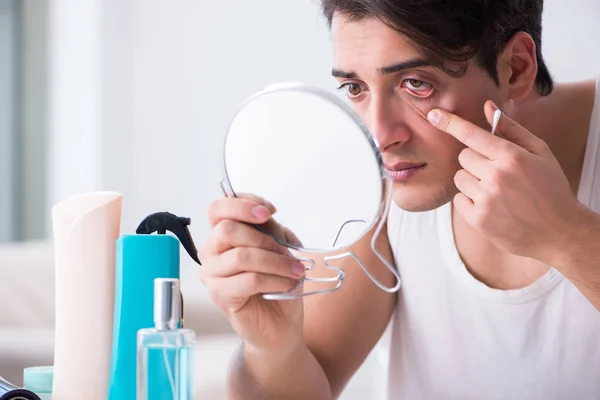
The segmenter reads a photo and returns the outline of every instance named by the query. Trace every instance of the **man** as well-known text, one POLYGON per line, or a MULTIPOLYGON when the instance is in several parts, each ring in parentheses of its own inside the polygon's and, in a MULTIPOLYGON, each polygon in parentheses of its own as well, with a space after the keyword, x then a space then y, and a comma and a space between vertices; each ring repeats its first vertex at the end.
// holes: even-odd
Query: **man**
MULTIPOLYGON (((228 382, 231 399, 330 399, 337 398, 392 320, 388 399, 600 399, 600 345, 600 172, 596 167, 600 142, 600 92, 595 81, 555 85, 540 54, 542 0, 478 0, 458 2, 449 0, 322 0, 323 11, 330 25, 334 54, 333 75, 379 143, 385 165, 394 179, 394 202, 387 221, 387 235, 381 235, 377 248, 394 260, 404 284, 395 296, 379 290, 351 260, 342 267, 348 272, 343 288, 335 293, 288 302, 266 302, 257 294, 294 288, 303 270, 270 238, 244 224, 266 222, 274 211, 269 203, 256 198, 218 200, 208 210, 213 234, 198 254, 203 262, 202 280, 244 342, 232 363, 228 382), (495 136, 489 133, 495 109, 503 111, 495 136)), ((368 237, 352 249, 387 286, 394 283, 393 277, 370 251, 368 237)))

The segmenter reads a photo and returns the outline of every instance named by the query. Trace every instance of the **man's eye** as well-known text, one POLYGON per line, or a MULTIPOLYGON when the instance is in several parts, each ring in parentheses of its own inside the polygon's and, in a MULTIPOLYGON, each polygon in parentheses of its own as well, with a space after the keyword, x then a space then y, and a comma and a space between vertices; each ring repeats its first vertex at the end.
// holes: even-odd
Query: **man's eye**
POLYGON ((422 81, 421 81, 414 79, 408 79, 407 82, 411 89, 419 89, 421 88, 426 84, 422 81))
POLYGON ((407 79, 403 81, 402 86, 412 92, 418 96, 425 97, 429 95, 433 89, 432 85, 426 82, 420 80, 414 79, 407 79))
POLYGON ((360 95, 361 91, 361 89, 360 85, 356 84, 350 84, 346 87, 348 91, 351 95, 356 96, 360 95))
POLYGON ((339 89, 344 91, 346 95, 350 98, 355 98, 361 95, 362 93, 362 88, 360 84, 354 83, 343 83, 339 88, 339 89))

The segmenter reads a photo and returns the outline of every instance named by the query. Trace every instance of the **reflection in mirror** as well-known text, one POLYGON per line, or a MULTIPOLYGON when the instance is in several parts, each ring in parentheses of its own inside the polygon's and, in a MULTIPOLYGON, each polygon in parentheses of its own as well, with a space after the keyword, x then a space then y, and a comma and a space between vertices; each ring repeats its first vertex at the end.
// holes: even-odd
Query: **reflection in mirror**
MULTIPOLYGON (((387 174, 382 166, 380 156, 372 137, 351 109, 334 95, 320 89, 299 84, 281 84, 271 86, 248 99, 238 111, 231 122, 225 139, 224 156, 224 188, 227 194, 233 196, 252 195, 261 197, 274 205, 277 211, 272 220, 258 228, 289 248, 310 254, 335 253, 324 258, 324 264, 336 273, 329 278, 304 278, 321 282, 337 282, 336 288, 319 290, 323 292, 340 289, 345 273, 337 267, 331 266, 328 261, 352 256, 381 289, 394 292, 399 289, 399 276, 387 260, 383 260, 398 280, 396 287, 387 288, 374 279, 359 258, 345 250, 362 238, 378 224, 381 230, 391 198, 391 185, 387 174)), ((282 299, 315 293, 298 292, 299 288, 287 294, 266 294, 265 298, 282 299)), ((308 268, 314 268, 316 262, 311 258, 305 258, 308 268)), ((379 255, 373 244, 377 234, 373 238, 372 249, 379 255)))

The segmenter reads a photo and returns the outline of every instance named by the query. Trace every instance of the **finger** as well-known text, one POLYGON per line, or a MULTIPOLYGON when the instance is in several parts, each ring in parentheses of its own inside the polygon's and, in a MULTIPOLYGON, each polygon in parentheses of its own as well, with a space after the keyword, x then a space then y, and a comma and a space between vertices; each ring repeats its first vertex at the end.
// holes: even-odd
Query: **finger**
MULTIPOLYGON (((282 223, 277 222, 275 218, 271 218, 265 223, 259 225, 260 229, 267 234, 275 238, 284 245, 302 247, 302 244, 298 237, 286 227, 281 224, 282 223)), ((288 253, 288 249, 286 248, 284 253, 288 253)))
POLYGON ((241 301, 245 301, 252 296, 263 293, 280 292, 285 292, 293 289, 298 286, 299 281, 292 279, 276 276, 251 272, 246 272, 230 277, 218 277, 207 280, 207 286, 211 297, 215 303, 222 307, 226 307, 232 303, 237 303, 241 301))
POLYGON ((248 224, 233 220, 223 220, 214 226, 206 245, 206 251, 207 255, 217 255, 237 247, 246 247, 259 248, 281 254, 286 254, 286 249, 275 241, 272 237, 261 232, 248 224))
POLYGON ((428 119, 432 125, 438 129, 451 135, 468 147, 481 154, 491 160, 495 159, 500 154, 514 144, 496 136, 472 123, 458 116, 439 109, 433 109, 428 115, 428 119))
POLYGON ((456 186, 458 190, 472 201, 472 202, 477 203, 477 199, 480 198, 481 192, 481 188, 479 179, 478 179, 465 170, 461 169, 455 174, 454 181, 456 186))
POLYGON ((288 243, 298 247, 303 247, 303 245, 299 238, 292 231, 286 227, 282 227, 284 233, 284 237, 287 244, 288 243))
POLYGON ((480 154, 472 149, 467 147, 461 151, 458 158, 460 165, 466 170, 474 176, 480 180, 487 175, 490 167, 491 167, 490 160, 480 154))
POLYGON ((268 208, 271 212, 273 214, 275 214, 277 210, 276 209, 274 205, 268 201, 256 195, 248 193, 238 193, 237 192, 236 197, 241 198, 243 198, 251 200, 263 205, 268 208))
POLYGON ((216 200, 209 205, 208 215, 210 224, 213 227, 221 221, 226 219, 230 219, 248 223, 254 223, 258 224, 266 222, 271 216, 272 212, 262 204, 250 199, 238 198, 231 198, 227 197, 216 200))
POLYGON ((303 263, 287 255, 282 255, 261 249, 244 247, 237 247, 226 252, 220 255, 209 258, 208 262, 203 265, 204 270, 203 273, 206 277, 226 277, 245 272, 254 272, 279 276, 288 278, 299 279, 305 275, 306 268, 303 263))
POLYGON ((455 197, 454 195, 453 204, 457 212, 459 212, 463 217, 466 221, 466 217, 470 214, 475 206, 472 200, 462 193, 458 193, 455 197))
POLYGON ((266 224, 261 225, 261 227, 265 227, 267 231, 272 233, 281 241, 286 244, 299 247, 303 246, 301 241, 299 239, 290 229, 278 222, 272 217, 266 224))
MULTIPOLYGON (((534 154, 542 154, 546 148, 545 143, 522 126, 503 113, 499 119, 496 131, 499 136, 517 145, 534 154)), ((498 108, 492 101, 487 101, 484 107, 486 118, 491 125, 493 124, 494 115, 498 108)))

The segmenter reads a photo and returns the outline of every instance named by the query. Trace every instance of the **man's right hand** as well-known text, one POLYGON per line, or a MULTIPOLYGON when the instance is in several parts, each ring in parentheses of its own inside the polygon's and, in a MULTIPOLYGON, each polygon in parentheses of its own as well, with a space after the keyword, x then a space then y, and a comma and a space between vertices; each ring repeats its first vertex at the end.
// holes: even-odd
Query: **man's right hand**
POLYGON ((267 224, 285 239, 300 244, 294 235, 270 217, 277 211, 270 203, 257 197, 248 195, 236 198, 223 198, 212 203, 208 212, 211 229, 209 240, 198 250, 198 256, 202 264, 200 271, 201 280, 207 287, 213 301, 222 311, 238 335, 243 339, 245 346, 248 350, 267 353, 292 351, 295 347, 303 343, 303 303, 301 299, 280 301, 264 300, 260 294, 271 292, 284 292, 297 287, 305 272, 305 266, 294 258, 285 246, 280 245, 272 238, 249 224, 267 224))

